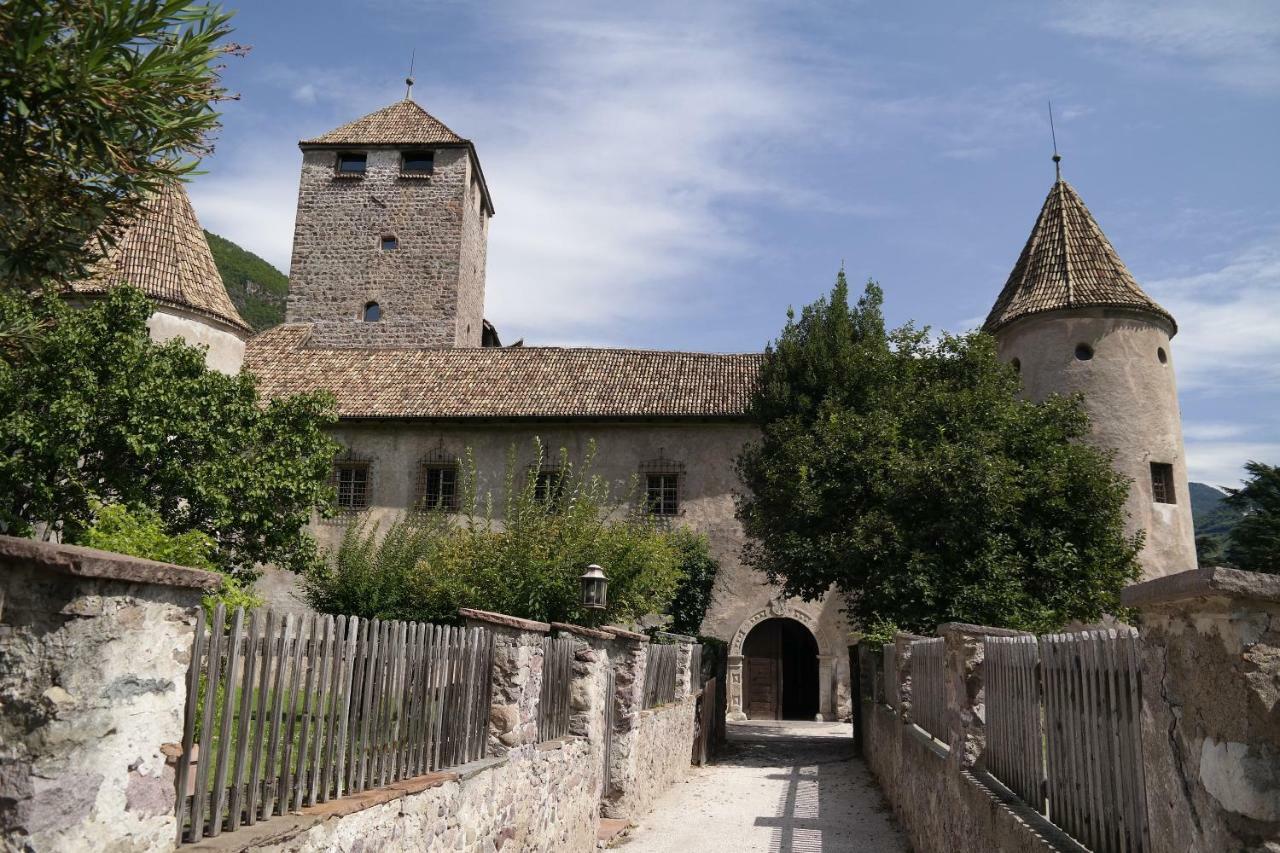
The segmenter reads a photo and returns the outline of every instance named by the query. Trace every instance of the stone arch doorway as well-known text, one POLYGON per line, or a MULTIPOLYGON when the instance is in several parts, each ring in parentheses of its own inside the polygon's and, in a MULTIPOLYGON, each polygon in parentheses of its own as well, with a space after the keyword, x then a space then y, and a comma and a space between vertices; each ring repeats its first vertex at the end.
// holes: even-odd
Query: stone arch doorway
POLYGON ((819 646, 813 634, 803 623, 791 618, 776 617, 763 620, 749 631, 742 645, 743 673, 743 710, 748 719, 775 719, 812 720, 820 717, 819 646))

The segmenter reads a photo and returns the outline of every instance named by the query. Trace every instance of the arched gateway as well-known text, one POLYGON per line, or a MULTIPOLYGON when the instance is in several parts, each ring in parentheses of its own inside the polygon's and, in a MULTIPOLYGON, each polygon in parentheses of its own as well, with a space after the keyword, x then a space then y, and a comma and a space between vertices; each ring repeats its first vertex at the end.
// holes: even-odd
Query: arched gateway
POLYGON ((744 621, 730 643, 728 699, 730 719, 780 719, 809 720, 834 718, 830 685, 833 678, 832 656, 823 652, 818 639, 817 624, 813 616, 781 599, 777 599, 744 621))

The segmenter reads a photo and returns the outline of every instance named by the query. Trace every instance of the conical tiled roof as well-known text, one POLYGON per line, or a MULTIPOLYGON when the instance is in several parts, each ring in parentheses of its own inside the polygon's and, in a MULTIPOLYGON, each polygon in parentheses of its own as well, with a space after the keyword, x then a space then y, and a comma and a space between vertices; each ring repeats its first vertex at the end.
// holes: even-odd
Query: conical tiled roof
POLYGON ((301 145, 350 145, 461 144, 467 141, 456 134, 415 102, 407 98, 311 139, 301 140, 301 145))
POLYGON ((192 310, 218 319, 248 333, 253 331, 239 314, 227 293, 207 242, 187 195, 180 182, 172 181, 146 203, 143 214, 120 237, 89 279, 71 285, 72 292, 87 294, 100 293, 126 282, 139 288, 156 301, 192 310))
POLYGON ((1172 316, 1146 294, 1131 275, 1073 187, 1059 177, 1050 190, 1027 242, 983 327, 985 331, 992 332, 1024 316, 1061 309, 1096 307, 1126 308, 1151 313, 1168 321, 1176 332, 1176 324, 1172 316))

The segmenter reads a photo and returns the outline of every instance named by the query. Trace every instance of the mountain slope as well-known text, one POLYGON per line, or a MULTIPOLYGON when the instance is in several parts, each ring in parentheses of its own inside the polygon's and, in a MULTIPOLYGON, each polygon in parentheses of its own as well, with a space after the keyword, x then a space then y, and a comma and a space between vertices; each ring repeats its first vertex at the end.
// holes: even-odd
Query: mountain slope
POLYGON ((1195 535, 1203 536, 1225 537, 1245 513, 1227 506, 1223 501, 1226 496, 1220 489, 1203 483, 1193 482, 1189 484, 1195 535))
POLYGON ((282 322, 284 318, 286 297, 288 289, 288 278, 268 262, 234 243, 213 233, 204 231, 216 264, 228 294, 245 321, 258 332, 282 322))

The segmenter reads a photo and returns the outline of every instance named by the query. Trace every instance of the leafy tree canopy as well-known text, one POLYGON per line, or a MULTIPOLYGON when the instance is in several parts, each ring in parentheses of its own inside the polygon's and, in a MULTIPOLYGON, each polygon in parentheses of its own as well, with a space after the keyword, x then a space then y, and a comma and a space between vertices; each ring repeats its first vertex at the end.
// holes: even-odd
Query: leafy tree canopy
POLYGON ((417 512, 398 519, 383 532, 365 523, 352 524, 330 564, 316 567, 303 581, 308 602, 319 611, 370 617, 442 622, 454 621, 459 607, 473 607, 541 621, 588 622, 599 620, 632 620, 666 611, 685 577, 695 576, 699 586, 713 570, 705 538, 669 527, 644 511, 641 503, 616 494, 605 480, 592 473, 592 457, 572 465, 563 449, 558 460, 559 482, 538 486, 539 465, 520 466, 511 448, 501 496, 477 494, 474 461, 462 460, 462 511, 453 517, 441 512, 417 512), (603 566, 609 578, 608 609, 602 617, 582 610, 579 577, 592 562, 603 566))
POLYGON ((1251 460, 1245 466, 1249 476, 1243 488, 1228 490, 1227 504, 1246 513, 1230 532, 1227 550, 1228 563, 1238 568, 1258 572, 1280 574, 1280 468, 1251 460))
POLYGON ((760 440, 746 447, 737 464, 749 493, 739 501, 739 514, 750 540, 743 557, 793 595, 814 599, 834 587, 846 595, 852 620, 866 630, 891 625, 922 632, 950 620, 1042 630, 1119 611, 1119 589, 1138 574, 1136 556, 1141 541, 1124 536, 1126 480, 1113 471, 1108 457, 1080 441, 1089 431, 1088 419, 1079 400, 1054 397, 1040 404, 1020 400, 1017 374, 997 360, 993 339, 983 334, 931 336, 910 326, 887 332, 881 311, 882 290, 872 281, 852 308, 843 272, 831 293, 789 319, 778 341, 769 348, 751 412, 763 432, 760 440))
POLYGON ((314 546, 303 529, 315 507, 329 507, 332 489, 327 483, 336 446, 324 431, 335 422, 332 399, 322 394, 299 395, 262 404, 250 373, 228 376, 206 368, 203 351, 175 339, 160 345, 149 339, 146 322, 153 309, 146 296, 134 288, 121 287, 77 310, 53 295, 33 298, 0 288, 0 321, 39 322, 46 327, 23 357, 0 363, 0 530, 13 535, 29 535, 37 530, 58 531, 73 542, 97 522, 97 506, 115 504, 157 512, 168 535, 199 530, 213 540, 212 561, 224 571, 251 579, 258 562, 302 571, 314 557, 314 546))
POLYGON ((224 97, 215 61, 236 46, 219 46, 229 17, 215 6, 177 0, 8 0, 0 4, 0 157, 0 283, 28 291, 81 278, 122 224, 134 218, 146 193, 194 168, 191 159, 207 151, 207 135, 218 125, 212 104, 224 97))

